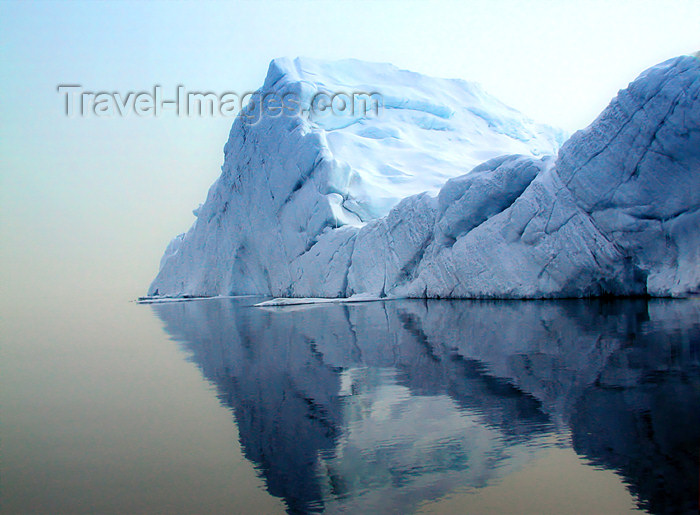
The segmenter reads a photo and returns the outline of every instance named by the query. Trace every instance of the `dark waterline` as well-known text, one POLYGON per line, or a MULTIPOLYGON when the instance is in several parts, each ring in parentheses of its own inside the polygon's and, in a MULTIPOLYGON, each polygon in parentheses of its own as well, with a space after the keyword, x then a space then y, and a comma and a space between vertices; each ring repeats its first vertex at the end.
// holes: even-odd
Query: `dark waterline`
POLYGON ((219 401, 233 411, 243 453, 258 467, 270 494, 283 499, 290 513, 339 510, 409 512, 456 491, 477 492, 520 470, 524 474, 542 447, 570 447, 583 463, 616 472, 634 498, 637 509, 654 513, 695 513, 698 508, 700 409, 700 300, 568 300, 535 302, 407 300, 359 304, 315 305, 265 309, 250 307, 257 299, 246 298, 152 305, 168 333, 182 345, 205 377, 215 386, 219 401))

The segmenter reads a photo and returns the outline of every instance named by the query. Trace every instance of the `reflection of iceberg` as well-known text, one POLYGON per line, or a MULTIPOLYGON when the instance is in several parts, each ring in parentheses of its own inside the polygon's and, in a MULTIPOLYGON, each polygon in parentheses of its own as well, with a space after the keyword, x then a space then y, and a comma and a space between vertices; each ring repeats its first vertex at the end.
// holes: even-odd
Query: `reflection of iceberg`
MULTIPOLYGON (((502 428, 487 423, 488 416, 475 409, 461 409, 457 401, 446 395, 415 395, 407 386, 399 384, 394 372, 387 369, 349 369, 351 396, 346 398, 343 413, 344 429, 337 441, 333 456, 319 462, 320 482, 324 487, 325 509, 330 512, 343 511, 350 513, 407 513, 423 500, 437 498, 459 487, 484 487, 493 479, 516 469, 531 458, 534 450, 521 441, 507 439, 502 428)), ((534 423, 539 418, 533 401, 533 407, 534 423)), ((533 433, 538 434, 537 426, 533 423, 533 433)))
POLYGON ((424 500, 440 497, 458 486, 479 488, 525 464, 550 432, 570 427, 576 451, 597 463, 620 471, 644 506, 664 511, 672 504, 663 504, 658 492, 667 491, 674 507, 697 500, 697 437, 691 438, 700 423, 696 409, 700 394, 700 302, 695 300, 663 302, 631 301, 490 302, 402 301, 265 310, 248 308, 253 299, 153 305, 169 333, 184 344, 206 377, 216 385, 222 402, 234 409, 245 454, 260 467, 272 495, 283 497, 292 511, 330 510, 371 511, 381 505, 390 511, 408 511, 424 500), (645 474, 651 468, 663 475, 645 474), (651 423, 654 431, 642 431, 651 423))
POLYGON ((643 331, 634 338, 634 345, 625 345, 609 359, 599 376, 597 384, 588 388, 578 400, 571 423, 574 448, 598 465, 622 471, 629 482, 631 491, 639 497, 641 506, 653 513, 698 513, 700 498, 698 489, 700 458, 700 333, 700 312, 676 310, 684 304, 670 303, 650 303, 650 320, 643 331))

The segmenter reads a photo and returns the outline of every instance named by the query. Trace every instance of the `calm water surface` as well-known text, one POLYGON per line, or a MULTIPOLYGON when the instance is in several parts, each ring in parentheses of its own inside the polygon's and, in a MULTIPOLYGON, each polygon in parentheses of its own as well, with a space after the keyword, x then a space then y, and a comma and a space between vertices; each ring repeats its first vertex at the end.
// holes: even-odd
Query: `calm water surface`
POLYGON ((121 307, 112 311, 91 305, 89 317, 37 320, 23 343, 11 329, 3 358, 3 418, 2 505, 4 512, 227 513, 327 512, 366 513, 697 513, 700 457, 700 299, 665 301, 660 300, 491 302, 411 300, 272 308, 254 308, 255 297, 121 307))

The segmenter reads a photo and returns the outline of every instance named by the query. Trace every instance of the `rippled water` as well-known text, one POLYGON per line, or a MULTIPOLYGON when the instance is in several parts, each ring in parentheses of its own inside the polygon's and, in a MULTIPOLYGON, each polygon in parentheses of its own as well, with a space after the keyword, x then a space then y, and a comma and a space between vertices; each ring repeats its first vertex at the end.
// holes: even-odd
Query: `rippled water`
POLYGON ((405 513, 410 512, 610 512, 695 513, 698 508, 700 428, 700 300, 626 300, 497 302, 408 300, 352 304, 314 305, 267 309, 251 307, 259 299, 241 298, 151 305, 167 332, 214 387, 220 403, 231 410, 243 454, 255 466, 269 494, 282 499, 289 512, 405 513))
POLYGON ((697 513, 700 460, 700 299, 668 300, 482 302, 405 300, 355 304, 329 304, 266 309, 251 307, 256 298, 221 299, 141 306, 110 295, 62 297, 47 295, 3 298, 0 380, 0 512, 62 514, 203 514, 311 512, 344 513, 607 513, 697 513))

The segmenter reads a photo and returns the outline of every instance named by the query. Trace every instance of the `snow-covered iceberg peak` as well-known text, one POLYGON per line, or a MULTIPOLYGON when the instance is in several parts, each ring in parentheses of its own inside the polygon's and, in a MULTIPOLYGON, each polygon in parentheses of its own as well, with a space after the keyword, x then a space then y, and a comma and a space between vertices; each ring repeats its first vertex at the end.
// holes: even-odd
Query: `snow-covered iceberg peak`
POLYGON ((329 186, 341 196, 339 209, 349 222, 356 217, 363 221, 383 216, 404 197, 426 191, 435 194, 447 179, 466 173, 474 166, 497 155, 518 153, 538 156, 556 152, 564 139, 561 131, 534 122, 485 92, 478 84, 461 80, 432 78, 386 64, 349 60, 331 62, 298 58, 293 60, 282 58, 271 62, 262 92, 282 95, 291 93, 299 98, 309 129, 322 135, 322 143, 329 151, 335 169, 329 186))
POLYGON ((534 124, 469 83, 424 77, 389 66, 348 61, 336 63, 279 60, 272 63, 263 91, 293 92, 308 105, 319 91, 380 92, 385 107, 378 117, 351 117, 342 122, 301 112, 297 116, 263 117, 252 126, 239 116, 230 133, 223 170, 189 232, 170 244, 149 294, 194 295, 258 293, 279 296, 329 297, 372 296, 543 298, 617 294, 683 295, 700 290, 700 59, 685 55, 647 70, 615 99, 591 126, 575 134, 556 155, 558 131, 534 124), (488 160, 464 174, 479 160, 488 160))

